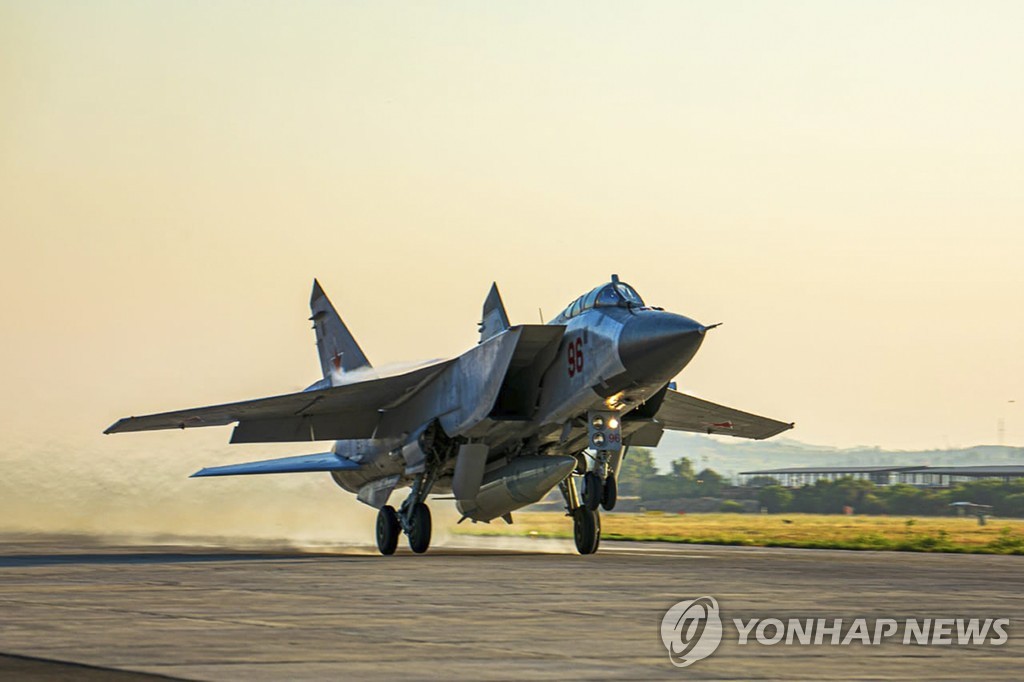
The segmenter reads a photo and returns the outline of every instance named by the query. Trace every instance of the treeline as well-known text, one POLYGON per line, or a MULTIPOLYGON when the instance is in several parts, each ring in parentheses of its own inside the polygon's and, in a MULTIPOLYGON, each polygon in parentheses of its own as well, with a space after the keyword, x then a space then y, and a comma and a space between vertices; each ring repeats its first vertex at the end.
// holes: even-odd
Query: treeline
POLYGON ((670 474, 659 474, 655 465, 651 451, 644 448, 631 448, 621 467, 618 477, 620 495, 638 496, 643 500, 660 500, 699 497, 717 497, 728 484, 723 476, 709 468, 695 472, 692 462, 685 457, 672 462, 670 474))
POLYGON ((849 506, 857 514, 923 515, 950 515, 952 502, 964 502, 992 506, 991 514, 1008 517, 1024 517, 1024 478, 1007 483, 997 480, 981 480, 957 484, 953 487, 940 489, 922 488, 905 484, 878 486, 869 481, 847 478, 832 481, 820 480, 813 484, 794 489, 788 489, 776 484, 767 485, 756 489, 756 498, 761 506, 772 512, 841 513, 849 506))
POLYGON ((1010 517, 1024 517, 1024 478, 1006 483, 993 479, 961 483, 949 488, 938 489, 922 488, 905 484, 878 486, 869 481, 845 478, 834 481, 820 480, 815 483, 794 489, 782 487, 776 479, 768 477, 754 477, 742 488, 731 487, 720 474, 709 468, 697 471, 688 457, 673 461, 669 474, 658 474, 651 451, 643 448, 634 448, 629 451, 619 474, 620 495, 638 496, 642 502, 704 497, 724 497, 736 499, 756 499, 760 506, 772 512, 840 514, 848 507, 858 514, 925 515, 950 515, 953 502, 966 502, 991 506, 993 515, 1010 517))

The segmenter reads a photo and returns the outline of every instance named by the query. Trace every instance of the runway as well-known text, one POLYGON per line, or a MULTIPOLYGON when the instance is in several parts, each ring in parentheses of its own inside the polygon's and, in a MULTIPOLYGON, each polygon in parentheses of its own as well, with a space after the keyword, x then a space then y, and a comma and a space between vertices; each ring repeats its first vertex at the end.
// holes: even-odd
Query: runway
POLYGON ((521 540, 510 548, 489 540, 460 539, 420 557, 402 550, 394 557, 378 557, 368 548, 292 548, 285 546, 118 545, 80 537, 9 537, 0 539, 0 671, 1 678, 145 680, 150 675, 202 680, 357 679, 639 679, 976 679, 1019 679, 1024 647, 1015 636, 1024 620, 1023 557, 824 551, 620 543, 605 543, 595 557, 574 556, 568 542, 521 540), (878 646, 738 645, 732 618, 1011 618, 1009 641, 1003 645, 917 646, 891 641, 878 646), (658 631, 663 613, 676 602, 704 595, 717 598, 726 624, 723 642, 715 654, 684 669, 672 667, 658 631))

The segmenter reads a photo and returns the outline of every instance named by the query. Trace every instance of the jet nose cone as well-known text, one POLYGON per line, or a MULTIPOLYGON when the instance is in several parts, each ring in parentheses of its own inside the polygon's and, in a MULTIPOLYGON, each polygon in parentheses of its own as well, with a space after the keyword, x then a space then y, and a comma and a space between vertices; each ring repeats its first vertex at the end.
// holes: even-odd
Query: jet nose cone
POLYGON ((693 357, 703 341, 705 328, 694 320, 683 316, 664 312, 646 312, 636 315, 627 321, 620 336, 618 350, 620 359, 627 372, 634 381, 668 380, 675 376, 693 357))

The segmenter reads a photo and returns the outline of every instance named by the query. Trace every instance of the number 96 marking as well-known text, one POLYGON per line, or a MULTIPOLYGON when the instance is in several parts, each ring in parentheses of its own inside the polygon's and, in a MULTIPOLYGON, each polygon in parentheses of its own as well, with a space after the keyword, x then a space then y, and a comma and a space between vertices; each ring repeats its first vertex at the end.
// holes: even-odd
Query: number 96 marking
POLYGON ((567 348, 568 375, 571 379, 578 373, 582 373, 584 366, 584 354, 582 338, 580 336, 573 341, 569 342, 567 348))

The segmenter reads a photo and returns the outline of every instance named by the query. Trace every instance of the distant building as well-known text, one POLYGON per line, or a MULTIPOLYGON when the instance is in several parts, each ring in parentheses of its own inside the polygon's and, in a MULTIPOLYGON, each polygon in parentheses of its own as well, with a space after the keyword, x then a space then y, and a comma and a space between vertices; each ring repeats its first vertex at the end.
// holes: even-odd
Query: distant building
MULTIPOLYGON (((740 477, 759 476, 767 476, 775 478, 785 487, 799 487, 812 484, 820 480, 826 480, 833 481, 848 477, 860 480, 869 480, 878 485, 888 485, 894 482, 893 475, 899 472, 916 470, 922 468, 918 466, 867 466, 865 467, 793 467, 765 470, 740 472, 740 477)), ((746 480, 741 478, 741 483, 746 480)))
POLYGON ((860 480, 868 480, 877 485, 887 485, 902 483, 922 487, 947 487, 957 483, 980 479, 998 479, 1006 482, 1018 478, 1024 478, 1024 465, 966 466, 936 467, 903 465, 899 466, 832 467, 796 467, 740 472, 741 483, 745 483, 751 476, 765 476, 776 478, 784 487, 799 487, 813 484, 820 480, 833 481, 848 477, 860 480))
POLYGON ((958 483, 981 479, 996 479, 1007 483, 1018 478, 1024 478, 1024 465, 995 465, 993 466, 951 466, 921 467, 912 471, 902 472, 898 475, 898 482, 921 486, 932 486, 947 487, 958 483))

